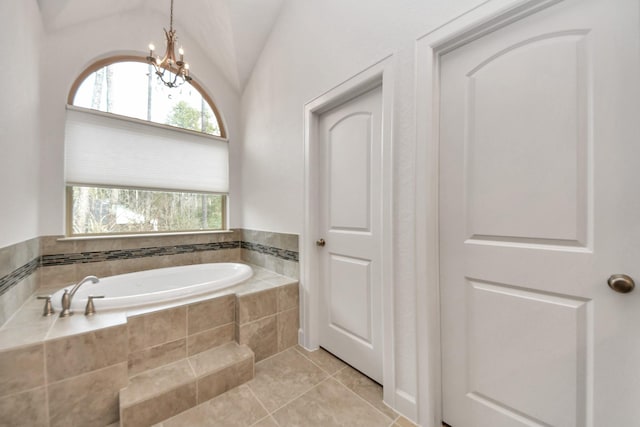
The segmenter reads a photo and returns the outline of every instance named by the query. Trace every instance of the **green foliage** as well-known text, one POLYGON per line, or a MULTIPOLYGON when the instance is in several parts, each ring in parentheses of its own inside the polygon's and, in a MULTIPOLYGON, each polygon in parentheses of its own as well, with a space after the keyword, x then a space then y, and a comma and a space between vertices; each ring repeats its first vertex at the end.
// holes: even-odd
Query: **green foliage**
POLYGON ((186 101, 180 101, 173 106, 172 111, 167 117, 166 124, 186 129, 213 134, 220 132, 212 122, 212 113, 206 109, 202 111, 190 106, 186 101))
POLYGON ((223 216, 224 196, 198 193, 167 192, 143 190, 88 187, 73 187, 73 234, 82 234, 167 231, 219 229, 223 227, 223 216))

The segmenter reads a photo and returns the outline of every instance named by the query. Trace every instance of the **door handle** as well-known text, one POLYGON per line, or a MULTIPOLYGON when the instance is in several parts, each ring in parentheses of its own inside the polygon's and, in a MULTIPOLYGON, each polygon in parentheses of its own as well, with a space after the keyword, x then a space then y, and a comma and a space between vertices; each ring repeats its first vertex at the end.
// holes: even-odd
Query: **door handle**
POLYGON ((609 277, 607 282, 610 288, 617 292, 622 293, 629 293, 634 289, 635 285, 634 280, 630 276, 623 274, 614 274, 609 277))
POLYGON ((320 238, 322 239, 317 240, 316 243, 317 246, 324 247, 326 243, 324 239, 320 238))

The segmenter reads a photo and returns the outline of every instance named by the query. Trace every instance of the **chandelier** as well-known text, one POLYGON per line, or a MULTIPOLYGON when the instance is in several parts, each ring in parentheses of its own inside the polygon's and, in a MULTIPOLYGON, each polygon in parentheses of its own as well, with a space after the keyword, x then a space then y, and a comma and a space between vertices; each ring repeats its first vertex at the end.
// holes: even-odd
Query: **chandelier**
POLYGON ((149 43, 149 55, 146 59, 155 68, 155 73, 162 82, 169 88, 179 87, 186 82, 192 80, 189 74, 189 64, 184 62, 184 52, 181 46, 178 51, 179 59, 176 59, 175 50, 175 43, 177 40, 176 32, 173 28, 173 0, 171 0, 170 19, 170 28, 168 32, 165 28, 164 31, 167 45, 164 57, 154 56, 155 45, 149 43))

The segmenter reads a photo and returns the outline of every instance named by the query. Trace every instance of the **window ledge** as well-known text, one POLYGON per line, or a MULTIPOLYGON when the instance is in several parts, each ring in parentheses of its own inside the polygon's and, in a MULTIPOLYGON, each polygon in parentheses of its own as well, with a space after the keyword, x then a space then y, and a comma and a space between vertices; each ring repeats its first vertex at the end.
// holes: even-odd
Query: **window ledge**
POLYGON ((174 232, 139 233, 129 234, 92 235, 71 236, 67 236, 56 239, 56 240, 61 242, 66 241, 96 240, 126 238, 153 238, 155 237, 160 238, 170 236, 184 236, 195 235, 218 234, 230 234, 235 231, 231 229, 226 230, 218 230, 196 231, 174 232))

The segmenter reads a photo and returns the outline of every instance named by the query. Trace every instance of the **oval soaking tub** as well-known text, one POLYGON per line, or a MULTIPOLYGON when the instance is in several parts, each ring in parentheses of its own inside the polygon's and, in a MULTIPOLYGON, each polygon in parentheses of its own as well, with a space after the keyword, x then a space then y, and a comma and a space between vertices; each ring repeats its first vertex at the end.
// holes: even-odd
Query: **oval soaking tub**
MULTIPOLYGON (((77 291, 72 300, 71 309, 76 313, 83 313, 89 295, 96 296, 104 295, 104 299, 94 300, 97 311, 123 309, 146 306, 153 304, 169 303, 175 300, 213 293, 235 285, 251 277, 253 272, 250 266, 237 263, 211 263, 174 267, 162 268, 105 277, 100 279, 98 283, 85 282, 77 291)), ((61 309, 61 299, 64 289, 52 294, 52 303, 57 312, 61 309)), ((72 285, 65 288, 71 291, 72 285)))

